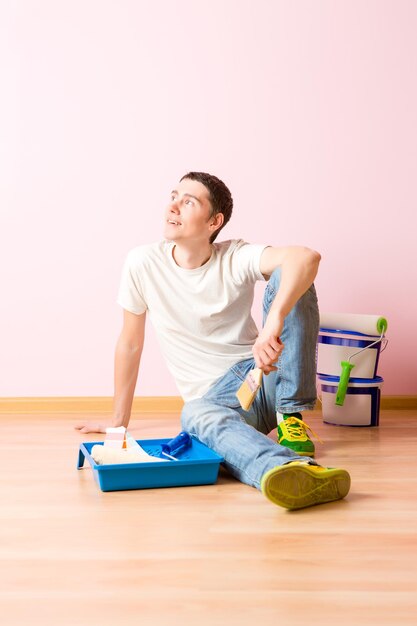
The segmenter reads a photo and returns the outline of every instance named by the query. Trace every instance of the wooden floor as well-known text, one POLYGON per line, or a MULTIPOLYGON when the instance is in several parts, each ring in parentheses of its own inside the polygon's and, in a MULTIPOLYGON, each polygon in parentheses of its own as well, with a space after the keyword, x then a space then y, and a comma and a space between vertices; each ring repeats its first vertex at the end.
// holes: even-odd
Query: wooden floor
MULTIPOLYGON (((131 625, 312 626, 410 625, 417 623, 417 411, 384 411, 379 428, 347 428, 324 425, 318 412, 308 420, 326 444, 317 444, 319 461, 324 465, 345 467, 352 475, 352 490, 346 500, 291 513, 268 502, 258 491, 234 480, 222 470, 217 485, 210 486, 103 493, 98 489, 89 466, 78 472, 76 466, 80 441, 102 441, 103 435, 82 435, 72 427, 80 416, 2 415, 0 421, 2 436, 0 455, 2 496, 0 542, 0 619, 3 626, 55 625, 108 626, 131 625)), ((180 431, 179 419, 170 415, 132 420, 129 430, 136 438, 171 437, 180 431)))

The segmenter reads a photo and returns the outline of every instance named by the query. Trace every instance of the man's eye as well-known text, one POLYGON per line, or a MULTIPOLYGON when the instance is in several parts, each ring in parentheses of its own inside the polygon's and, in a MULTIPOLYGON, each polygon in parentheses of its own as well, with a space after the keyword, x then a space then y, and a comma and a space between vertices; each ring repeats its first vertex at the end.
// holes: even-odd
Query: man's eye
POLYGON ((187 199, 185 203, 187 204, 191 204, 192 206, 193 202, 193 201, 189 199, 187 199))

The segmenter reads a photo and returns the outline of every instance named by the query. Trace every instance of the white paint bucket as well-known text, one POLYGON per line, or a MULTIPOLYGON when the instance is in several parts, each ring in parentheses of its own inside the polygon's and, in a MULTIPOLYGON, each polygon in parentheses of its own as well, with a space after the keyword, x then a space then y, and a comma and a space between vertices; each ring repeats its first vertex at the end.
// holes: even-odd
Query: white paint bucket
POLYGON ((323 422, 332 424, 348 426, 377 426, 379 422, 381 386, 384 380, 380 377, 376 377, 369 379, 350 378, 347 388, 343 404, 338 406, 335 402, 340 380, 339 376, 330 376, 318 374, 322 407, 323 422))
POLYGON ((342 369, 341 362, 349 362, 354 368, 352 372, 355 378, 371 379, 376 377, 383 336, 367 335, 354 331, 320 328, 318 339, 317 360, 317 373, 322 375, 341 376, 342 369))

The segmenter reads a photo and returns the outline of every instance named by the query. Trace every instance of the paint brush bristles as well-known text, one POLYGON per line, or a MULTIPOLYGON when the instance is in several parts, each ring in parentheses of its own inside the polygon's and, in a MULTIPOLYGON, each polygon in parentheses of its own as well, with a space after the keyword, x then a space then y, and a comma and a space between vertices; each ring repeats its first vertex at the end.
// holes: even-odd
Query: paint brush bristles
POLYGON ((245 380, 237 392, 236 395, 243 409, 247 411, 251 406, 261 385, 263 372, 260 368, 255 368, 249 372, 245 380))

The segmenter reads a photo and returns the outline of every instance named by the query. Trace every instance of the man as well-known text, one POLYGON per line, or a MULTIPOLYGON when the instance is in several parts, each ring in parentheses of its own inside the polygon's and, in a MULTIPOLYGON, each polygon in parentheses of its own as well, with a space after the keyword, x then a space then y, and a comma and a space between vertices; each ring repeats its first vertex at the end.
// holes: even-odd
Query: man
MULTIPOLYGON (((273 502, 291 510, 342 498, 349 492, 350 478, 346 470, 323 468, 313 460, 314 448, 301 413, 313 408, 316 399, 315 356, 319 319, 317 300, 313 283, 320 260, 319 253, 303 247, 274 247, 248 244, 240 240, 212 243, 231 216, 233 203, 229 189, 216 177, 202 172, 190 172, 182 178, 173 191, 165 215, 164 242, 138 247, 129 253, 124 267, 118 301, 124 310, 124 325, 116 347, 114 413, 112 426, 128 426, 144 340, 146 313, 151 317, 169 368, 185 401, 181 417, 182 427, 224 457, 226 468, 241 481, 258 488, 273 502), (245 412, 240 406, 235 393, 255 365, 264 371, 263 383, 251 408, 245 412), (250 314, 256 280, 268 280, 264 300, 264 323, 260 334, 250 314), (278 443, 266 437, 277 425, 278 418, 278 443)), ((86 422, 75 426, 83 432, 105 432, 105 425, 86 422)))

